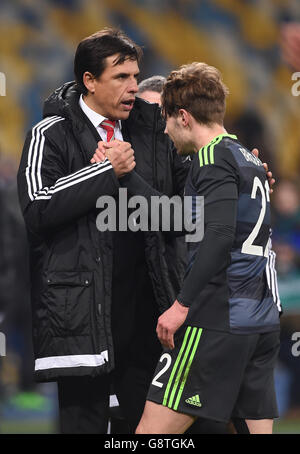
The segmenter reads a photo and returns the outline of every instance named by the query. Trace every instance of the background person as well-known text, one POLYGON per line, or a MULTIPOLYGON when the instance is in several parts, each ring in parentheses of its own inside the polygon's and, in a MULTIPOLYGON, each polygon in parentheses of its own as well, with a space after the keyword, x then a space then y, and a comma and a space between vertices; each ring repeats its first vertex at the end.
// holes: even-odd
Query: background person
POLYGON ((155 75, 146 79, 139 83, 137 96, 151 103, 156 103, 161 106, 161 95, 166 78, 159 75, 155 75))
POLYGON ((300 71, 300 23, 295 22, 291 22, 286 24, 281 27, 281 47, 282 55, 286 63, 288 63, 294 70, 300 71))

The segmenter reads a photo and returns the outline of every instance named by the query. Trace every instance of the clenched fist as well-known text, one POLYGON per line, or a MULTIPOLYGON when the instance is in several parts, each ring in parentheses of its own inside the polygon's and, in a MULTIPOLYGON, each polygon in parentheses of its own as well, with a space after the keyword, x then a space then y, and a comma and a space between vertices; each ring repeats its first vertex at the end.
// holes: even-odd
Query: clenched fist
POLYGON ((108 143, 100 141, 98 143, 98 148, 96 149, 92 159, 91 158, 91 163, 102 162, 106 158, 108 158, 112 165, 117 177, 119 178, 123 176, 127 173, 134 169, 135 165, 136 165, 134 156, 134 152, 132 148, 130 143, 117 140, 113 140, 108 143))

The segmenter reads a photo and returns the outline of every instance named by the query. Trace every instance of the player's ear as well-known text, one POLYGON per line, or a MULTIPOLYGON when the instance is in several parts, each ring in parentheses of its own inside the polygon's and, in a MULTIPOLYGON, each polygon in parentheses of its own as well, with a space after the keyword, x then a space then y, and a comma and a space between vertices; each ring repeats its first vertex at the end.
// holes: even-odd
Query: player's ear
POLYGON ((186 127, 189 124, 190 120, 190 116, 188 112, 184 109, 179 109, 179 114, 180 120, 182 124, 182 125, 186 127))

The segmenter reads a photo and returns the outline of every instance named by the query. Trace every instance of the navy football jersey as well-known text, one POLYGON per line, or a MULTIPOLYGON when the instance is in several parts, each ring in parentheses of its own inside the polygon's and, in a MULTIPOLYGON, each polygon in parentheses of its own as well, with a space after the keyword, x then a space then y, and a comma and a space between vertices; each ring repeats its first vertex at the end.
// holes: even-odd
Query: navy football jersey
MULTIPOLYGON (((269 186, 264 168, 260 160, 238 142, 236 135, 220 134, 194 156, 186 183, 185 196, 204 196, 204 222, 205 220, 205 208, 217 201, 235 200, 237 205, 235 236, 232 248, 229 254, 227 265, 215 275, 195 298, 192 303, 185 323, 207 328, 245 334, 274 331, 279 328, 280 299, 278 293, 275 266, 275 254, 271 248, 270 207, 269 186)), ((188 273, 193 264, 199 243, 188 243, 189 256, 188 273)))

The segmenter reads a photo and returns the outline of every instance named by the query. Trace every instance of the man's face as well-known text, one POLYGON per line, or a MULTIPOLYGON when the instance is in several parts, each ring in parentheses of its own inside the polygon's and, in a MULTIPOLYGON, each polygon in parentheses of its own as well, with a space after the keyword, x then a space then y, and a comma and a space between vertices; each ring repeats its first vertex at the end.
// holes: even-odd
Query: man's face
POLYGON ((99 113, 107 118, 114 120, 126 120, 132 110, 138 88, 137 83, 137 77, 139 73, 138 61, 126 59, 122 64, 113 65, 119 55, 114 55, 106 58, 106 67, 103 72, 95 82, 94 88, 95 92, 93 95, 93 102, 99 113))
POLYGON ((166 121, 166 127, 164 132, 169 135, 175 146, 177 150, 178 154, 190 154, 192 150, 192 146, 186 128, 183 127, 182 122, 180 116, 167 116, 166 121))
POLYGON ((160 105, 161 105, 161 94, 157 92, 150 90, 145 90, 145 91, 139 94, 139 97, 151 103, 156 103, 160 105))

